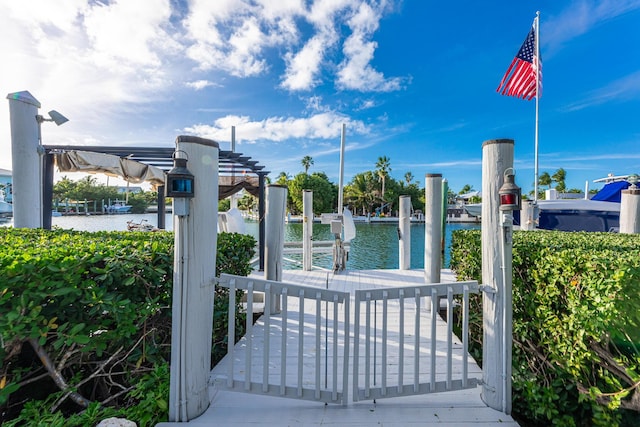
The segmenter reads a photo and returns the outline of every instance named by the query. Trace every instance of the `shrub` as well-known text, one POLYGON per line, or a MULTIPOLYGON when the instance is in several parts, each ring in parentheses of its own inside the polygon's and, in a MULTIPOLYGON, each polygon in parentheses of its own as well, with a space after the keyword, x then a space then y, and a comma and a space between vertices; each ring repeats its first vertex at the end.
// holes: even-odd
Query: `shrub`
MULTIPOLYGON (((170 348, 172 271, 173 267, 173 234, 166 232, 151 233, 105 232, 93 233, 62 230, 7 229, 0 229, 0 377, 0 422, 15 418, 14 424, 32 419, 48 425, 75 425, 91 425, 90 414, 132 414, 140 425, 150 425, 166 418, 168 394, 168 364, 170 348), (73 415, 81 409, 86 415, 73 415)), ((218 237, 218 263, 222 271, 246 275, 255 242, 252 237, 222 233, 218 237)), ((213 341, 222 341, 217 335, 226 336, 226 309, 217 309, 213 341)))
MULTIPOLYGON (((640 290, 640 260, 637 256, 640 245, 640 236, 599 233, 532 232, 515 232, 513 262, 513 411, 515 417, 537 425, 640 425, 640 399, 640 290)), ((461 279, 481 279, 480 231, 455 231, 452 243, 451 267, 461 279)), ((470 327, 474 345, 482 344, 481 300, 478 296, 474 302, 474 316, 470 327)), ((476 358, 483 353, 476 348, 473 353, 476 358)))

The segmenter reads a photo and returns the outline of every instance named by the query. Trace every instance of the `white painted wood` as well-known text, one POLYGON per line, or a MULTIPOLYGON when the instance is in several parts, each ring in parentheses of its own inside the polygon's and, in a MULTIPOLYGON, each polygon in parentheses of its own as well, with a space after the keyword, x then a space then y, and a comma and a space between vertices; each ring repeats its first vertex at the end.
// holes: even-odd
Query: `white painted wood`
POLYGON ((303 190, 303 240, 302 244, 303 256, 303 270, 308 271, 312 269, 312 253, 313 247, 312 243, 313 223, 313 191, 309 190, 303 190))
MULTIPOLYGON (((518 425, 512 418, 486 406, 480 398, 480 388, 432 394, 425 396, 409 396, 372 401, 350 402, 348 406, 328 405, 256 394, 240 394, 220 388, 226 381, 226 358, 212 370, 210 384, 211 407, 203 416, 189 422, 194 426, 292 426, 308 426, 337 425, 351 427, 368 425, 403 426, 419 426, 434 427, 444 425, 466 427, 481 425, 485 427, 514 427, 518 425)), ((368 287, 392 291, 395 286, 401 287, 409 283, 417 285, 424 284, 424 272, 420 270, 386 270, 348 271, 330 277, 329 288, 336 290, 363 289, 368 287)), ((284 280, 324 288, 326 284, 326 273, 317 271, 284 270, 284 280)), ((398 307, 395 315, 389 318, 389 357, 399 348, 393 343, 402 341, 405 333, 399 333, 403 325, 398 307)), ((469 368, 471 378, 481 379, 481 371, 470 357, 472 364, 469 368)), ((440 317, 436 316, 438 336, 443 338, 446 325, 440 317)), ((401 375, 389 382, 392 389, 399 390, 396 386, 402 379, 401 375)), ((246 344, 241 340, 237 345, 237 356, 246 349, 246 344)), ((291 337, 290 344, 304 333, 311 333, 311 329, 305 327, 304 331, 291 337)), ((445 352, 445 342, 438 338, 438 353, 445 352)), ((442 276, 445 280, 453 280, 450 271, 443 271, 442 276)), ((161 423, 158 427, 179 427, 178 423, 161 423)), ((262 351, 260 343, 254 341, 253 346, 256 352, 262 351)), ((256 324, 257 330, 264 327, 262 317, 256 324)), ((292 313, 289 322, 303 323, 294 320, 298 313, 292 313)), ((346 315, 353 323, 359 317, 346 315)), ((388 372, 398 372, 396 366, 388 372)), ((305 370, 305 381, 310 378, 305 370)), ((256 336, 261 336, 262 332, 256 331, 256 336)), ((346 356, 347 361, 354 358, 346 356)))
POLYGON ((621 200, 621 206, 619 228, 619 233, 634 234, 640 233, 640 189, 628 189, 622 191, 621 200))
MULTIPOLYGON (((265 192, 266 203, 265 220, 265 261, 264 278, 268 280, 282 281, 282 269, 284 246, 284 233, 287 195, 287 187, 278 185, 267 185, 265 192)), ((279 312, 281 301, 277 298, 271 299, 271 311, 275 313, 279 312)))
POLYGON ((534 230, 536 227, 538 215, 538 208, 534 201, 524 200, 522 203, 522 209, 520 215, 520 230, 529 231, 534 230))
POLYGON ((42 171, 40 157, 38 152, 39 140, 39 125, 35 118, 42 104, 27 91, 8 94, 11 136, 13 203, 13 228, 42 228, 42 171))
POLYGON ((505 331, 503 307, 501 303, 503 299, 504 284, 501 266, 501 250, 502 232, 499 208, 499 196, 498 192, 504 181, 504 170, 513 167, 514 141, 510 139, 485 140, 482 147, 482 211, 481 220, 482 248, 482 284, 493 289, 496 293, 486 292, 483 296, 483 320, 484 324, 483 347, 483 384, 482 399, 488 406, 497 410, 502 410, 504 393, 502 377, 503 363, 510 363, 511 339, 510 335, 507 351, 508 362, 504 360, 503 342, 502 338, 505 331))
MULTIPOLYGON (((254 291, 263 291, 268 299, 272 296, 285 298, 283 305, 288 311, 273 315, 269 311, 270 304, 265 301, 262 334, 254 334, 253 339, 260 339, 261 345, 247 348, 245 357, 240 351, 235 352, 235 358, 249 360, 255 369, 228 371, 227 386, 231 383, 234 390, 333 403, 346 403, 345 382, 338 384, 339 372, 338 360, 348 360, 348 347, 349 343, 347 323, 349 294, 315 287, 306 287, 280 282, 273 282, 223 274, 219 280, 219 285, 225 287, 235 285, 237 289, 248 289, 251 284, 254 291), (331 331, 328 322, 323 325, 324 316, 329 314, 329 307, 323 312, 322 302, 333 305, 334 319, 331 331), (286 368, 277 369, 278 364, 288 364, 297 366, 296 374, 288 375, 286 368), (288 350, 289 346, 282 342, 295 339, 296 331, 298 335, 297 349, 288 350), (307 298, 316 302, 305 310, 304 303, 307 298), (326 383, 321 381, 321 372, 326 372, 326 383), (340 320, 338 307, 342 307, 343 316, 340 320), (322 364, 322 356, 326 356, 326 364, 322 364), (327 337, 327 341, 323 346, 322 337, 327 337), (274 349, 282 350, 282 354, 278 355, 274 349), (329 335, 332 331, 333 340, 329 340, 329 335), (297 308, 295 302, 301 307, 296 313, 297 308), (242 388, 242 383, 250 385, 242 388), (300 329, 294 328, 297 322, 300 329), (332 360, 329 365, 329 353, 332 360), (306 340, 305 336, 314 338, 306 340), (330 365, 334 371, 329 370, 330 365)), ((342 364, 341 369, 348 370, 348 364, 342 364)))
POLYGON ((425 174, 425 244, 424 261, 425 283, 436 283, 440 282, 440 273, 442 266, 441 246, 442 232, 442 174, 425 174))
MULTIPOLYGON (((481 387, 422 396, 408 396, 350 403, 346 406, 328 405, 264 395, 240 393, 225 390, 227 359, 226 357, 212 371, 210 381, 211 408, 202 416, 189 422, 192 426, 229 425, 245 427, 254 426, 306 426, 337 425, 351 427, 368 425, 403 426, 452 426, 514 427, 519 426, 511 417, 488 407, 480 398, 481 387)), ((391 292, 409 284, 424 285, 424 272, 420 270, 372 270, 348 271, 330 277, 329 289, 335 290, 378 289, 391 292)), ((389 302, 389 312, 394 314, 389 319, 388 345, 389 358, 398 357, 406 331, 412 330, 412 316, 401 321, 403 310, 389 302), (405 322, 409 328, 404 329, 405 322)), ((318 271, 286 270, 282 273, 286 282, 302 283, 322 288, 326 286, 326 273, 318 271)), ((294 355, 297 351, 297 336, 314 333, 311 327, 314 321, 297 322, 296 301, 291 300, 289 324, 291 325, 290 333, 302 328, 289 339, 288 353, 294 355)), ((446 347, 446 323, 437 315, 437 347, 439 354, 444 354, 446 347)), ((471 357, 468 376, 477 380, 481 379, 481 371, 471 357)), ((397 384, 402 384, 403 374, 390 377, 388 390, 398 392, 397 384)), ((237 344, 236 356, 240 358, 247 347, 243 340, 237 344)), ((429 366, 428 352, 421 352, 421 366, 429 366)), ((256 336, 262 336, 260 330, 264 325, 261 317, 255 324, 256 336)), ((447 281, 455 280, 449 270, 443 270, 441 277, 447 281)), ((161 423, 158 427, 179 427, 179 423, 161 423)), ((388 373, 398 373, 401 365, 389 367, 388 373)), ((354 323, 359 317, 353 311, 347 317, 354 323)), ((312 381, 313 376, 305 370, 304 381, 312 381)), ((438 357, 437 366, 439 372, 442 365, 443 357, 438 357)), ((251 347, 260 348, 261 342, 254 340, 251 347)), ((454 340, 454 353, 462 349, 454 340)), ((274 371, 278 372, 279 367, 275 361, 274 371)), ((346 360, 353 360, 347 353, 346 360)), ((431 326, 427 323, 425 331, 431 326)), ((292 374, 296 377, 294 368, 292 374)), ((469 356, 465 353, 461 357, 469 356)))
POLYGON ((409 196, 403 195, 399 197, 399 203, 400 213, 398 229, 399 245, 399 269, 403 270, 407 270, 410 268, 411 254, 411 224, 410 220, 411 212, 411 197, 409 196))
POLYGON ((169 416, 172 421, 188 421, 201 415, 209 405, 207 386, 207 373, 210 369, 210 358, 211 354, 217 232, 215 225, 218 217, 218 144, 212 141, 194 137, 181 136, 176 139, 176 151, 188 159, 187 167, 194 176, 194 191, 195 197, 186 201, 189 207, 189 216, 173 215, 175 240, 172 316, 171 386, 169 416))

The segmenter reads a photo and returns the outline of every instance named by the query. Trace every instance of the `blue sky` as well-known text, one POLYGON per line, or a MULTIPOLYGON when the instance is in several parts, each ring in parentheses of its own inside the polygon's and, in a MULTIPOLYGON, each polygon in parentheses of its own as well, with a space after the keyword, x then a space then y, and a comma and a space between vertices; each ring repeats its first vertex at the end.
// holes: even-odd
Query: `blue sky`
MULTIPOLYGON (((274 178, 283 171, 293 175, 303 170, 300 160, 308 154, 315 161, 310 171, 322 171, 338 183, 341 123, 346 123, 345 182, 357 173, 374 169, 379 156, 389 156, 393 178, 402 179, 410 171, 423 186, 425 173, 442 173, 455 192, 467 184, 481 190, 481 142, 497 138, 514 138, 517 181, 527 192, 533 188, 535 102, 501 96, 495 92, 500 80, 527 35, 538 9, 541 14, 541 49, 544 91, 540 101, 540 172, 565 168, 568 188, 584 188, 585 182, 613 174, 640 173, 638 145, 640 138, 640 0, 564 1, 476 1, 230 0, 65 1, 27 0, 0 2, 0 32, 2 60, 0 85, 6 94, 28 89, 42 104, 41 114, 55 108, 71 120, 59 128, 45 122, 42 135, 44 144, 173 146, 176 135, 189 134, 215 139, 223 149, 230 149, 231 125, 236 126, 236 149, 264 164, 274 178)), ((0 168, 11 169, 8 103, 0 104, 0 168)))

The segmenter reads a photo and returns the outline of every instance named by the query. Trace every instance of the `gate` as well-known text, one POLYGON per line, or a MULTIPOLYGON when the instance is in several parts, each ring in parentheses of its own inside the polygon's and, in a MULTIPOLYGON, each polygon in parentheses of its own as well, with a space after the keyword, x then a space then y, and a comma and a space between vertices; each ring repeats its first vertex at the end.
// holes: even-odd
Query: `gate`
POLYGON ((349 373, 352 365, 352 401, 459 390, 476 387, 480 381, 469 376, 468 333, 469 295, 480 291, 476 281, 402 287, 385 287, 355 291, 355 314, 350 318, 350 293, 314 287, 222 274, 218 280, 218 285, 229 289, 229 314, 227 376, 223 385, 230 390, 347 405, 349 398, 349 373), (246 335, 234 347, 236 318, 234 294, 237 289, 246 292, 246 335), (254 329, 253 318, 258 292, 264 295, 264 330, 254 329), (453 305, 460 305, 461 341, 453 334, 453 305), (446 300, 446 328, 437 320, 440 298, 446 300), (350 324, 353 320, 353 356, 350 358, 350 324), (446 344, 437 345, 439 336, 446 336, 446 344))
POLYGON ((218 285, 229 289, 229 317, 227 362, 229 363, 226 385, 228 389, 246 392, 308 400, 347 404, 349 367, 349 320, 350 294, 321 288, 222 274, 218 281, 218 285), (234 347, 236 318, 234 297, 236 289, 246 291, 246 335, 234 347), (259 292, 264 295, 264 328, 262 334, 254 334, 253 316, 255 295, 259 292), (236 366, 236 359, 244 359, 244 364, 236 366))
POLYGON ((470 378, 468 370, 468 330, 469 294, 480 292, 477 281, 470 281, 406 287, 389 287, 355 291, 354 328, 353 401, 458 390, 476 387, 480 381, 476 378, 470 378), (437 348, 437 317, 441 298, 446 299, 446 330, 439 332, 446 335, 446 348, 437 348), (453 334, 454 304, 461 304, 461 330, 462 342, 453 334), (424 302, 430 303, 430 307, 422 307, 424 302), (461 297, 459 302, 453 297, 457 295, 461 297), (382 325, 376 324, 380 316, 382 325), (382 313, 378 317, 379 304, 382 313), (428 365, 423 362, 427 358, 428 365))

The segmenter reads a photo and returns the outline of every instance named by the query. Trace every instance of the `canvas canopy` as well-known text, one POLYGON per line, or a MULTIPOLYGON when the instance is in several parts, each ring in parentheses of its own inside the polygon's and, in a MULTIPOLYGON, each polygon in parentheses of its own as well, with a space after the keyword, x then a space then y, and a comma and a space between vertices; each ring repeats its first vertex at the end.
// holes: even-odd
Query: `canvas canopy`
POLYGON ((73 172, 102 173, 112 176, 120 177, 131 183, 136 183, 149 182, 155 187, 164 185, 165 175, 161 169, 132 160, 113 155, 95 152, 74 150, 55 154, 55 161, 60 172, 73 172))
MULTIPOLYGON (((165 183, 165 175, 162 169, 136 161, 114 155, 90 151, 82 151, 74 150, 55 154, 55 161, 60 172, 70 172, 103 173, 111 176, 120 177, 131 183, 149 182, 155 188, 165 183)), ((243 174, 235 175, 219 175, 219 199, 223 199, 244 189, 254 196, 259 198, 259 183, 257 177, 243 174)))

